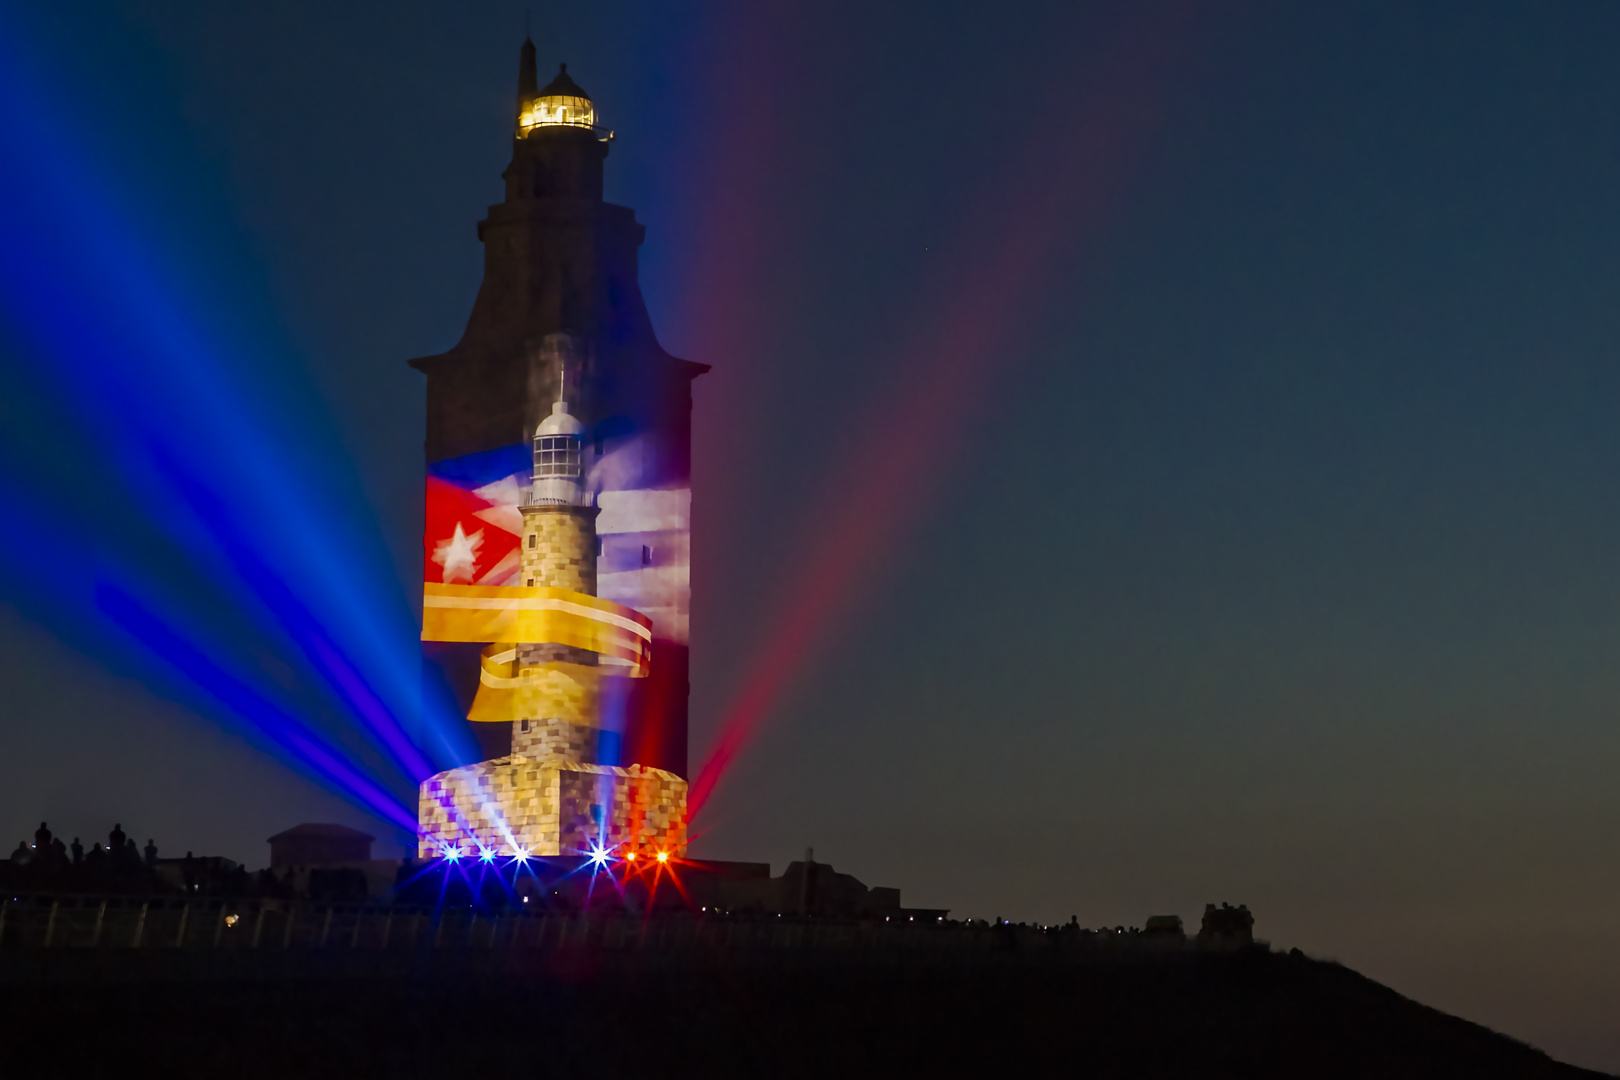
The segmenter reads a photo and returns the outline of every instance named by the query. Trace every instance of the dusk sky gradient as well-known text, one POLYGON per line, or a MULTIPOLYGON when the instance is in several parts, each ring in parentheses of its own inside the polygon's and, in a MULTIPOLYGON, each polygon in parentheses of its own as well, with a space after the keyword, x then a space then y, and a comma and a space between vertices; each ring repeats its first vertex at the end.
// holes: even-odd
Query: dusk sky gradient
MULTIPOLYGON (((1620 63, 1620 6, 1609 3, 635 3, 533 6, 542 78, 564 60, 615 134, 606 193, 647 225, 640 279, 662 344, 714 369, 695 384, 692 761, 697 769, 745 702, 748 728, 696 821, 698 855, 784 863, 803 854, 957 915, 1129 925, 1227 900, 1255 910, 1259 937, 1341 961, 1406 994, 1593 1068, 1620 1063, 1620 63)), ((525 5, 121 3, 31 6, 0 0, 0 58, 27 57, 8 108, 56 131, 87 168, 60 189, 106 196, 82 222, 0 205, 0 229, 61 228, 64 260, 93 280, 107 221, 124 221, 209 342, 254 429, 232 453, 266 454, 377 604, 332 632, 372 674, 410 653, 420 560, 424 379, 404 361, 446 350, 462 332, 483 268, 474 225, 502 194, 525 5)), ((133 837, 261 865, 268 835, 301 821, 340 821, 376 831, 391 855, 407 837, 322 771, 186 687, 94 611, 80 550, 113 544, 157 616, 194 631, 408 808, 415 802, 401 759, 452 754, 408 721, 409 754, 370 734, 259 620, 248 571, 192 545, 167 502, 138 509, 100 472, 123 427, 84 404, 16 294, 0 298, 0 761, 7 850, 41 819, 88 842, 119 820, 133 837), (77 599, 51 607, 55 579, 77 599)), ((318 615, 331 598, 322 570, 288 548, 272 569, 318 615)), ((118 299, 63 288, 77 317, 118 341, 118 299)), ((32 143, 0 128, 0 170, 32 143)), ((241 468, 224 454, 196 464, 205 480, 241 468)), ((379 676, 376 710, 406 693, 379 676)))

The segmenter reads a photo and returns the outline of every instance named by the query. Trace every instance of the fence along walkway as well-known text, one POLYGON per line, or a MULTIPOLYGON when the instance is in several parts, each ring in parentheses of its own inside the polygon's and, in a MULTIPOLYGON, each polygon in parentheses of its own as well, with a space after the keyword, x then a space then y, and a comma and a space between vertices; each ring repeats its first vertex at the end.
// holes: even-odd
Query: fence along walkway
POLYGON ((1101 954, 1177 951, 1187 948, 1185 938, 1160 939, 1130 932, 897 921, 855 921, 686 913, 552 912, 490 911, 245 900, 77 896, 18 896, 0 902, 0 958, 45 950, 264 952, 272 951, 461 952, 591 951, 597 953, 728 958, 801 954, 842 955, 856 962, 883 962, 909 956, 937 963, 969 962, 1012 954, 1030 958, 1095 957, 1101 954))

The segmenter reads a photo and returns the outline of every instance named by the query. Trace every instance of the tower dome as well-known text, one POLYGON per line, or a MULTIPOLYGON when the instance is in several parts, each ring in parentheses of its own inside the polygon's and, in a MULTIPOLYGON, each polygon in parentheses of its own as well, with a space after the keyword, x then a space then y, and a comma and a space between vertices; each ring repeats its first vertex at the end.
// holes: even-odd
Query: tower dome
POLYGON ((549 415, 537 426, 536 437, 564 435, 571 436, 577 441, 584 431, 584 425, 569 413, 566 401, 559 400, 553 404, 553 412, 549 415))
POLYGON ((560 65, 559 75, 520 104, 518 131, 519 137, 526 137, 544 128, 579 128, 591 130, 595 127, 594 106, 587 92, 568 76, 565 63, 560 65))

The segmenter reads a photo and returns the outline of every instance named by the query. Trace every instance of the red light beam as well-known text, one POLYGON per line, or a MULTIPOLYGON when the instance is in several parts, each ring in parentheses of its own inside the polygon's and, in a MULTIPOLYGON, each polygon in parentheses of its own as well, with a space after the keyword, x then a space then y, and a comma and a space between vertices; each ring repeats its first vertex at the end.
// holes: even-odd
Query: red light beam
POLYGON ((908 325, 919 329, 908 346, 900 350, 889 392, 878 395, 858 447, 884 446, 884 454, 853 456, 837 469, 813 520, 834 520, 824 509, 836 505, 841 529, 802 531, 816 545, 801 564, 806 567, 772 624, 761 652, 722 721, 720 734, 691 786, 688 816, 698 814, 728 767, 749 740, 887 545, 931 500, 941 471, 938 467, 960 420, 1012 361, 1017 328, 1034 319, 1049 301, 1054 270, 1109 221, 1165 92, 1163 75, 1187 33, 1191 4, 1176 2, 1136 12, 1095 77, 1092 93, 1076 95, 1068 72, 1052 87, 1037 137, 1025 139, 1025 158, 1008 188, 994 189, 939 269, 908 325))

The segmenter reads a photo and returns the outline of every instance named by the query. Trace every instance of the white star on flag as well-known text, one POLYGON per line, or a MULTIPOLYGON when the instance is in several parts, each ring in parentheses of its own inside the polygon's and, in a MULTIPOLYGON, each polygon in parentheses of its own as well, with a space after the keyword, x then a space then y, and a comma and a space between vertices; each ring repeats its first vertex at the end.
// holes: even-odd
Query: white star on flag
POLYGON ((442 581, 447 585, 463 578, 469 583, 475 582, 477 574, 478 553, 483 541, 483 529, 478 530, 469 536, 464 533, 461 523, 457 521, 452 538, 437 543, 432 557, 432 561, 443 567, 442 581))

